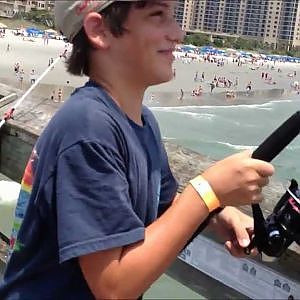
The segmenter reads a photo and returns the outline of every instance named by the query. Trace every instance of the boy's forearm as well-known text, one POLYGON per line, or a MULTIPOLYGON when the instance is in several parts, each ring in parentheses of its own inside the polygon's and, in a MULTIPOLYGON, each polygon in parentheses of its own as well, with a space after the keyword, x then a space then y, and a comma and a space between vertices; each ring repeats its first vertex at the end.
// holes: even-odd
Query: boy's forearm
POLYGON ((124 298, 137 297, 145 291, 168 267, 173 261, 199 226, 208 217, 208 209, 193 187, 189 185, 167 211, 156 221, 146 228, 145 237, 144 241, 138 243, 124 248, 119 261, 118 282, 119 296, 124 298))

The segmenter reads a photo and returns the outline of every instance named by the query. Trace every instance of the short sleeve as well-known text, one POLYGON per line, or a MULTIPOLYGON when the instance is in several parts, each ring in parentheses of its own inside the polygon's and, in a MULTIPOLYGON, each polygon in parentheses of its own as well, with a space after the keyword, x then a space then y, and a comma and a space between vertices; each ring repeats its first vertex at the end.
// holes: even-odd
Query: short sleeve
POLYGON ((57 192, 56 199, 58 243, 59 248, 60 262, 76 257, 98 251, 122 246, 136 242, 144 238, 144 224, 139 218, 133 210, 128 190, 128 183, 126 177, 126 169, 124 161, 117 146, 110 144, 101 145, 96 142, 80 142, 61 153, 58 160, 57 167, 57 192))
POLYGON ((177 192, 178 188, 178 184, 176 180, 173 175, 169 165, 168 157, 164 146, 162 142, 161 145, 162 164, 161 173, 161 186, 160 199, 158 211, 158 216, 159 216, 169 207, 173 200, 177 192))

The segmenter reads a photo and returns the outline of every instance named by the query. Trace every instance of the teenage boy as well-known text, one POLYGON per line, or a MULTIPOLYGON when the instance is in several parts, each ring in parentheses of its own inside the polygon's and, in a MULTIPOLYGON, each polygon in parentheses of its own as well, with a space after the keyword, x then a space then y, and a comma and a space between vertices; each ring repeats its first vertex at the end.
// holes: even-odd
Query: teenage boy
POLYGON ((239 153, 216 163, 191 181, 180 195, 176 195, 177 184, 171 172, 156 120, 150 111, 142 105, 143 94, 149 86, 169 81, 172 77, 173 52, 177 43, 181 42, 183 34, 173 17, 174 1, 56 1, 56 21, 61 31, 74 45, 67 69, 74 75, 87 74, 90 79, 84 87, 77 89, 52 119, 38 140, 26 169, 17 208, 12 240, 14 247, 0 290, 0 299, 119 299, 138 298, 170 265, 196 230, 216 208, 225 207, 221 213, 215 215, 211 226, 224 235, 227 249, 235 256, 242 256, 244 247, 249 243, 248 227, 252 225, 252 219, 231 206, 256 203, 262 200, 262 189, 274 171, 271 164, 251 158, 250 152, 239 153))

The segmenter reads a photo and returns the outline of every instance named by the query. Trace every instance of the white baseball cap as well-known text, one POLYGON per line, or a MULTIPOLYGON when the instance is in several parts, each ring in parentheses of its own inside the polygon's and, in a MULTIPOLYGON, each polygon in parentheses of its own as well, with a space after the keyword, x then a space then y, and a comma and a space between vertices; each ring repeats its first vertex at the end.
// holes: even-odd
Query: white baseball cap
POLYGON ((55 19, 56 25, 59 30, 71 43, 73 39, 81 29, 83 25, 83 21, 86 14, 93 11, 100 12, 117 0, 90 0, 68 1, 64 1, 58 0, 60 1, 55 1, 55 19))

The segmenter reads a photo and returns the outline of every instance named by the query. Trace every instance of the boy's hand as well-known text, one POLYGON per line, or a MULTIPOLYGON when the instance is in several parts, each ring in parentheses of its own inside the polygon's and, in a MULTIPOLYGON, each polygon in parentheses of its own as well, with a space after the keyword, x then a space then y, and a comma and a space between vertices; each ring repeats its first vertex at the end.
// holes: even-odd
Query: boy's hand
POLYGON ((269 183, 269 178, 274 172, 274 168, 270 163, 251 158, 252 152, 250 151, 245 151, 240 153, 232 155, 222 160, 217 162, 205 171, 202 175, 209 183, 220 201, 222 206, 237 206, 258 203, 263 201, 262 188, 269 183))
MULTIPOLYGON (((209 227, 221 237, 225 242, 225 247, 233 256, 238 257, 246 257, 244 252, 244 248, 248 246, 250 242, 251 238, 253 234, 253 218, 252 218, 233 207, 228 206, 219 213, 214 216, 211 221, 209 227)), ((257 250, 253 249, 251 253, 253 255, 257 255, 257 250)))

